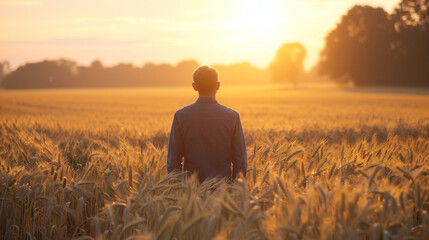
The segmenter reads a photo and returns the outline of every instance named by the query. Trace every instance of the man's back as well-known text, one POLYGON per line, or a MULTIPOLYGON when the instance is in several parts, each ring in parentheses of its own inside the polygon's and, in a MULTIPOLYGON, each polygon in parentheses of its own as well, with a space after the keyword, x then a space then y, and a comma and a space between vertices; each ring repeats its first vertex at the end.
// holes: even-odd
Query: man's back
POLYGON ((240 119, 238 113, 228 108, 217 103, 214 97, 200 97, 195 103, 177 111, 174 118, 171 130, 167 163, 168 172, 175 170, 182 170, 182 157, 184 157, 184 170, 192 173, 197 172, 200 182, 208 178, 219 177, 235 178, 241 171, 245 176, 247 167, 247 158, 245 144, 240 119))

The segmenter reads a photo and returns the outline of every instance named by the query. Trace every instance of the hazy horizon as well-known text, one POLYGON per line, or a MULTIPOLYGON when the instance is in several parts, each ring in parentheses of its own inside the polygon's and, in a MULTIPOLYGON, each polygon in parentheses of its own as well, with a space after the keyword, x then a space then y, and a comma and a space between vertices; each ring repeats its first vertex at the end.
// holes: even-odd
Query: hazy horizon
POLYGON ((67 58, 83 64, 88 64, 97 58, 107 65, 112 65, 121 62, 128 62, 139 66, 146 62, 175 64, 184 59, 193 59, 202 64, 228 64, 245 61, 264 69, 272 60, 277 49, 285 42, 301 42, 306 48, 308 53, 305 65, 307 69, 317 61, 318 55, 324 44, 323 38, 335 25, 351 6, 358 4, 366 4, 383 7, 386 11, 391 12, 398 1, 381 0, 369 1, 347 1, 329 0, 281 1, 277 0, 259 1, 232 1, 202 2, 194 0, 188 0, 184 2, 168 1, 142 1, 130 0, 127 5, 119 1, 109 0, 100 5, 94 2, 79 1, 27 0, 0 0, 0 42, 1 60, 8 60, 13 68, 30 61, 38 61, 45 59, 67 58))

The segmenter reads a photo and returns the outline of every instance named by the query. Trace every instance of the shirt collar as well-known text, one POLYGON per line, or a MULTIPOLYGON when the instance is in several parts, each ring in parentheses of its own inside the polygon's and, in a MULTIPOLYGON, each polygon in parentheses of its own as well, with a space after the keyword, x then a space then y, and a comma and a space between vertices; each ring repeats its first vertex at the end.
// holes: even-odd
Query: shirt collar
POLYGON ((199 103, 218 103, 214 97, 199 97, 196 102, 199 103))

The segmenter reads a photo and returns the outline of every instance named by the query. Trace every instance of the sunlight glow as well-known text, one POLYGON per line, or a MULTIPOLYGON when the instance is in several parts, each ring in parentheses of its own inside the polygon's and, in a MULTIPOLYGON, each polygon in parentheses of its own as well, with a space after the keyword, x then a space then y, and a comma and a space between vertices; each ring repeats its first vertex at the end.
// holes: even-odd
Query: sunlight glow
POLYGON ((273 34, 281 23, 284 17, 280 13, 279 4, 273 0, 249 0, 247 1, 242 1, 237 10, 236 21, 236 27, 244 33, 249 34, 273 34))
POLYGON ((366 4, 383 7, 387 12, 392 12, 400 0, 354 0, 350 1, 332 0, 228 0, 212 1, 190 0, 177 1, 137 0, 120 1, 116 0, 95 1, 81 0, 67 1, 45 0, 0 0, 0 60, 9 60, 12 70, 27 62, 64 58, 75 60, 81 64, 88 65, 95 59, 99 59, 106 65, 113 65, 122 62, 130 62, 137 65, 148 62, 174 64, 184 59, 194 59, 203 64, 229 64, 247 61, 260 68, 266 68, 273 59, 275 53, 282 44, 289 42, 300 42, 307 48, 308 56, 304 64, 309 68, 318 62, 319 53, 324 47, 326 34, 335 27, 341 16, 355 4, 366 4))

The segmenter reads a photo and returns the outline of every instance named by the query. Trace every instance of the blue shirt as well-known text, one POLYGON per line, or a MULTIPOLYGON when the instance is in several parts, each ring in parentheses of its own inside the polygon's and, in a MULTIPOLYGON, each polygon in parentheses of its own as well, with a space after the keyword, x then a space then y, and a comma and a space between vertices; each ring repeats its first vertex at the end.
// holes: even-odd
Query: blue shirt
POLYGON ((179 110, 175 113, 171 129, 168 151, 167 162, 167 170, 169 173, 175 170, 184 170, 193 173, 197 173, 199 180, 203 181, 208 178, 223 177, 235 179, 240 172, 245 176, 247 169, 247 160, 246 147, 240 118, 237 112, 222 105, 218 104, 215 98, 209 97, 199 97, 196 103, 190 105, 179 110))

